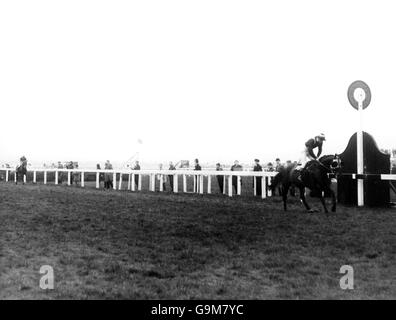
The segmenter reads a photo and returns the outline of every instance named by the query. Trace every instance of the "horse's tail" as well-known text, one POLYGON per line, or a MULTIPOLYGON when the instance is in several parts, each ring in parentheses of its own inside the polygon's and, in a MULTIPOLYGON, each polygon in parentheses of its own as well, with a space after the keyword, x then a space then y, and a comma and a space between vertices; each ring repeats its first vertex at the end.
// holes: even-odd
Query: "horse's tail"
POLYGON ((274 192, 276 188, 282 181, 284 177, 284 173, 283 170, 281 171, 279 171, 274 177, 271 183, 271 188, 272 192, 274 192))

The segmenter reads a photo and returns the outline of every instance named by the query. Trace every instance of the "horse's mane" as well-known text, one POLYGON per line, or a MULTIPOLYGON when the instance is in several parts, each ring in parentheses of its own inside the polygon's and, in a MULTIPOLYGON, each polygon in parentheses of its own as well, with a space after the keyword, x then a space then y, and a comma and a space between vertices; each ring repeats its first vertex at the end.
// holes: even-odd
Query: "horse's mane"
POLYGON ((329 161, 333 161, 335 156, 333 155, 325 155, 321 157, 318 160, 322 163, 324 164, 328 162, 329 161))

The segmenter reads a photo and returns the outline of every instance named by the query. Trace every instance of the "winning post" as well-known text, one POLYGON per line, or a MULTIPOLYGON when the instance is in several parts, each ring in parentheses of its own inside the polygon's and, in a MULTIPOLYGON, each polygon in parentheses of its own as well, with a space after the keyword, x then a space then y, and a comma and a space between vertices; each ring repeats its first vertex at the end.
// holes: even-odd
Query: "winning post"
MULTIPOLYGON (((358 110, 358 119, 357 142, 357 174, 364 174, 364 161, 363 138, 363 110, 370 104, 371 98, 371 93, 370 89, 367 84, 359 80, 354 82, 349 86, 348 91, 348 98, 350 103, 354 108, 358 110)), ((357 179, 357 194, 358 206, 364 206, 364 186, 363 179, 357 179)))

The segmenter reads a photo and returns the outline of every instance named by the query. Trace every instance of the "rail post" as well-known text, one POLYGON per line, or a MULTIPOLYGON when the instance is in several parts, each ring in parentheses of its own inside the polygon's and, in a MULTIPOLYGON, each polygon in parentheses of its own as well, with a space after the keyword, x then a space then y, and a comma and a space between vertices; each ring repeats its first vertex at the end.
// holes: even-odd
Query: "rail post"
POLYGON ((267 192, 266 188, 267 190, 266 183, 266 178, 267 177, 263 176, 261 178, 262 183, 260 184, 262 184, 261 191, 262 194, 261 195, 262 199, 265 199, 267 195, 266 192, 267 192))
POLYGON ((234 176, 230 175, 229 174, 228 181, 228 193, 229 197, 232 197, 233 192, 232 187, 233 189, 232 181, 232 177, 234 176))
POLYGON ((132 173, 131 178, 131 191, 135 191, 135 175, 136 174, 132 173))
POLYGON ((175 174, 173 180, 173 191, 174 193, 178 193, 178 176, 179 175, 175 174))
POLYGON ((139 174, 138 179, 138 191, 141 191, 142 187, 142 176, 143 175, 139 174))

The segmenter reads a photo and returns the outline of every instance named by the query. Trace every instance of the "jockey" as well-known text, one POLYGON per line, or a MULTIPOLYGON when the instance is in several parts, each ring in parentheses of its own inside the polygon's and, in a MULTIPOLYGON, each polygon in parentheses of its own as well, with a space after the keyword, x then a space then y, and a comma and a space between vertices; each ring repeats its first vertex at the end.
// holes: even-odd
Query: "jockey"
POLYGON ((309 140, 305 143, 305 148, 301 155, 301 157, 296 168, 297 170, 301 170, 305 168, 306 164, 310 161, 315 160, 321 155, 322 151, 323 140, 324 141, 326 140, 325 135, 322 133, 309 140), (316 149, 314 148, 318 148, 318 150, 317 155, 314 154, 313 149, 316 149))
POLYGON ((22 167, 26 167, 27 165, 27 160, 25 156, 22 156, 20 159, 20 166, 22 167))

